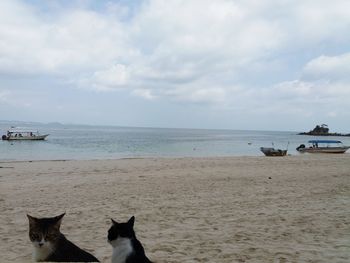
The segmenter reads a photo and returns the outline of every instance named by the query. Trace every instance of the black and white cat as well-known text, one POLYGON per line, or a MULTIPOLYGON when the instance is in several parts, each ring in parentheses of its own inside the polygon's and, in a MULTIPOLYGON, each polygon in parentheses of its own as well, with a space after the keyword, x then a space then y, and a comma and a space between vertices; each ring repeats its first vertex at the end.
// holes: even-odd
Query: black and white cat
POLYGON ((34 247, 33 258, 36 261, 67 262, 100 262, 94 256, 87 252, 81 249, 65 238, 65 237, 60 231, 60 227, 62 219, 65 214, 60 215, 55 217, 49 218, 37 218, 27 215, 29 222, 29 236, 32 243, 34 247))
POLYGON ((118 223, 112 219, 112 225, 108 231, 108 241, 113 248, 112 263, 153 263, 146 257, 144 249, 142 245, 139 240, 137 240, 133 227, 134 225, 135 217, 133 216, 125 223, 118 223))

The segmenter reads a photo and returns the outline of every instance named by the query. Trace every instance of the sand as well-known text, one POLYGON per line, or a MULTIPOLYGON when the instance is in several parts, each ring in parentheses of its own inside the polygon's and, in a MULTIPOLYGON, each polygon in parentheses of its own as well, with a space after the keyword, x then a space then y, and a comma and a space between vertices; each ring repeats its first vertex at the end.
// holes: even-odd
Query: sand
POLYGON ((61 229, 68 239, 92 253, 103 262, 110 262, 112 250, 106 239, 111 217, 118 221, 126 221, 134 214, 136 218, 135 227, 137 236, 144 246, 147 254, 154 262, 281 262, 350 262, 350 154, 336 155, 315 155, 305 154, 300 156, 272 157, 191 158, 161 159, 140 159, 69 161, 0 162, 0 205, 1 209, 0 226, 0 248, 1 262, 31 262, 32 247, 28 237, 27 213, 37 217, 47 217, 66 212, 61 229))

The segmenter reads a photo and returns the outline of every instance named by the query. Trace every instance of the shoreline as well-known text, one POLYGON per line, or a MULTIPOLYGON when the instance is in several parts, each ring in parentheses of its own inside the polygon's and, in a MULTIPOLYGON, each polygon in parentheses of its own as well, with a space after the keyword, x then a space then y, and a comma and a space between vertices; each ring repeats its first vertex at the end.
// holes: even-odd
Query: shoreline
POLYGON ((278 158, 295 157, 299 157, 312 155, 331 156, 337 156, 341 155, 350 156, 350 151, 342 154, 316 153, 298 153, 291 154, 287 153, 287 155, 282 157, 276 156, 265 156, 263 153, 259 152, 259 155, 226 155, 206 156, 208 155, 200 156, 163 156, 165 157, 159 156, 149 156, 125 157, 103 158, 69 159, 70 158, 64 159, 21 159, 15 160, 17 159, 8 160, 0 159, 0 163, 7 163, 38 162, 56 162, 79 161, 108 161, 108 160, 112 161, 121 160, 156 159, 210 159, 212 158, 217 159, 224 158, 222 159, 233 158, 278 158))
POLYGON ((11 162, 12 169, 0 169, 0 206, 2 213, 0 217, 0 251, 3 262, 31 262, 32 247, 29 240, 26 213, 39 217, 50 217, 66 212, 61 229, 68 239, 90 252, 103 262, 111 262, 112 247, 105 241, 111 218, 123 222, 132 216, 136 216, 135 229, 137 236, 144 246, 148 257, 156 263, 195 262, 334 262, 346 262, 350 255, 349 235, 350 223, 348 216, 350 212, 350 155, 309 155, 274 157, 257 156, 231 157, 151 158, 133 159, 11 162))
MULTIPOLYGON (((98 159, 94 158, 90 159, 47 159, 49 160, 42 159, 34 160, 36 159, 30 160, 0 160, 0 164, 3 163, 18 163, 51 162, 64 162, 75 161, 79 162, 90 161, 107 161, 128 160, 134 160, 155 159, 210 159, 215 158, 213 159, 228 158, 251 158, 268 157, 263 155, 255 156, 241 155, 243 156, 187 156, 171 157, 165 156, 167 157, 161 157, 157 156, 151 157, 147 156, 143 157, 132 157, 110 158, 104 158, 98 159)), ((293 156, 291 155, 286 155, 289 156, 293 156)))

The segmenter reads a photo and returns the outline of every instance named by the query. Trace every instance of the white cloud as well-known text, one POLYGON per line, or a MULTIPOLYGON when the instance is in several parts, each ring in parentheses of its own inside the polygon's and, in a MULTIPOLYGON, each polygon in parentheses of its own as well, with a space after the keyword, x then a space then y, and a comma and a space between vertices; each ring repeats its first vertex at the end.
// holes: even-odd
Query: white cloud
POLYGON ((153 100, 157 98, 153 93, 152 95, 152 90, 146 89, 135 89, 133 92, 134 95, 141 97, 148 100, 153 100))
POLYGON ((19 74, 60 74, 67 75, 90 70, 100 69, 113 61, 122 55, 131 51, 124 44, 124 33, 120 26, 119 22, 111 17, 101 15, 93 11, 81 10, 73 10, 60 14, 56 17, 48 18, 39 16, 34 10, 22 2, 16 1, 7 1, 5 0, 0 3, 0 37, 1 41, 0 58, 0 72, 19 74))
POLYGON ((260 99, 263 104, 265 103, 265 107, 267 111, 279 110, 285 113, 294 113, 295 117, 300 116, 316 116, 316 115, 332 117, 336 117, 341 114, 348 115, 348 99, 350 96, 349 82, 343 82, 324 80, 303 80, 299 79, 299 80, 288 81, 277 84, 271 88, 264 89, 263 95, 260 99))
POLYGON ((6 90, 2 90, 2 92, 0 89, 0 101, 4 102, 6 103, 8 99, 8 97, 10 93, 10 92, 6 90))
POLYGON ((330 79, 334 80, 338 79, 346 79, 350 81, 350 53, 346 53, 338 56, 327 56, 323 55, 314 59, 307 63, 303 70, 306 77, 320 78, 325 79, 330 79))
POLYGON ((117 64, 106 70, 102 71, 98 71, 94 72, 91 81, 93 86, 94 86, 99 90, 108 89, 112 89, 118 87, 124 87, 127 83, 129 78, 129 74, 125 65, 117 64))
POLYGON ((190 87, 184 87, 172 89, 167 91, 163 93, 163 96, 167 96, 176 100, 180 101, 184 101, 198 103, 220 103, 225 102, 227 92, 224 88, 216 87, 205 87, 197 86, 199 87, 194 87, 188 86, 190 87))
POLYGON ((345 0, 325 1, 300 0, 238 1, 218 0, 169 1, 155 0, 147 1, 131 16, 130 9, 126 6, 108 3, 104 11, 74 7, 67 10, 59 10, 53 15, 44 15, 24 1, 4 0, 0 4, 0 73, 43 75, 57 75, 70 82, 74 86, 101 91, 108 91, 129 88, 132 94, 148 99, 160 99, 164 97, 174 101, 223 105, 237 109, 255 109, 264 99, 263 107, 274 98, 282 99, 294 105, 298 101, 315 100, 313 96, 320 98, 348 94, 350 55, 346 53, 336 56, 312 54, 316 58, 308 62, 309 56, 305 56, 321 45, 326 52, 326 44, 337 43, 341 45, 348 44, 350 40, 348 29, 350 25, 350 2, 345 0), (291 56, 301 66, 289 69, 291 56), (269 66, 277 63, 281 68, 269 66))
POLYGON ((287 96, 296 96, 305 97, 315 95, 316 92, 317 94, 317 88, 326 87, 328 83, 320 82, 310 82, 299 80, 295 80, 291 81, 288 81, 280 83, 276 85, 274 90, 280 91, 280 92, 285 94, 287 96))
POLYGON ((308 0, 306 1, 299 1, 294 7, 295 16, 297 20, 297 25, 299 26, 302 39, 313 43, 323 41, 334 41, 334 43, 340 42, 345 40, 348 41, 350 40, 349 34, 343 35, 350 26, 350 2, 346 0, 338 0, 334 1, 320 0, 318 1, 308 0))
POLYGON ((0 98, 1 106, 19 107, 24 109, 28 108, 32 106, 32 103, 27 99, 23 97, 19 96, 19 94, 9 91, 11 90, 3 89, 5 90, 0 90, 0 98))

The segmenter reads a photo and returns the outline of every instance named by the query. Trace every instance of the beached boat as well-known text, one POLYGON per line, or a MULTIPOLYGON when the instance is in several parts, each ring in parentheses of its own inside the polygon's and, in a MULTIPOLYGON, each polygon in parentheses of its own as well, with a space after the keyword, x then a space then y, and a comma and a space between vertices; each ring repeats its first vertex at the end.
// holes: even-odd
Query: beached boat
POLYGON ((260 149, 265 155, 266 156, 286 156, 287 154, 287 150, 276 149, 271 147, 260 147, 260 149))
POLYGON ((50 134, 45 134, 43 135, 38 132, 39 131, 34 131, 32 130, 11 128, 11 129, 7 131, 7 134, 2 136, 2 140, 10 140, 8 141, 17 140, 43 140, 50 134))
POLYGON ((308 147, 303 144, 302 144, 296 148, 296 150, 302 153, 306 152, 309 153, 345 153, 350 147, 350 146, 344 146, 342 142, 341 141, 333 140, 311 140, 307 142, 309 143, 308 147))

